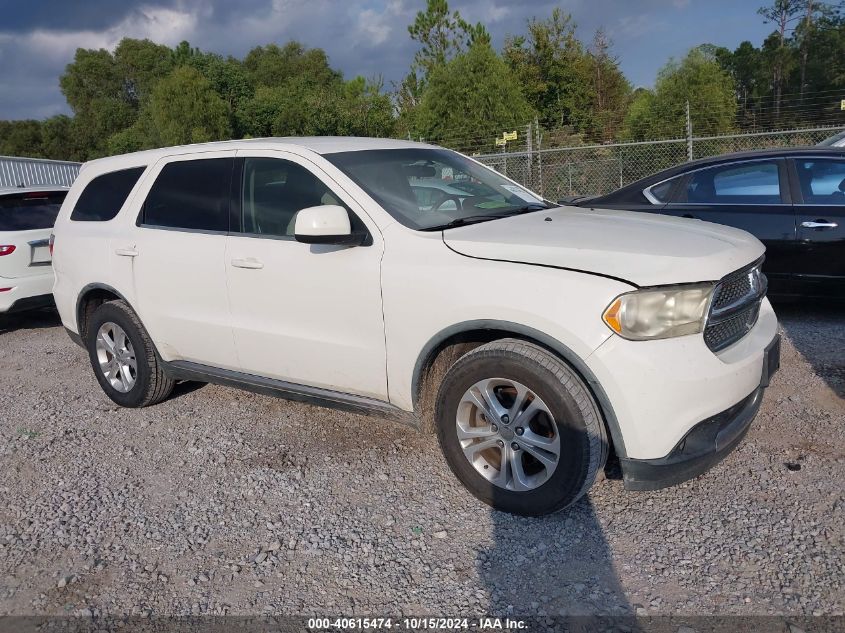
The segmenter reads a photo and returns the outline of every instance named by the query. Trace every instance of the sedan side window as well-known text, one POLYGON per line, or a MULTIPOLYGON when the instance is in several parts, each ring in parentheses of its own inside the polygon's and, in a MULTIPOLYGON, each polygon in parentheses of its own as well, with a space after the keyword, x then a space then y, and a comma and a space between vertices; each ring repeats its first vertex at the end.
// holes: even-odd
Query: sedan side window
POLYGON ((812 160, 796 160, 796 165, 799 181, 805 204, 834 205, 845 205, 845 161, 820 159, 812 160))
MULTIPOLYGON (((336 205, 345 206, 336 195, 332 193, 322 181, 301 165, 281 159, 256 157, 244 159, 242 187, 242 232, 246 234, 274 237, 294 237, 295 214, 305 208, 323 205, 336 205)), ((350 220, 354 229, 361 223, 350 213, 350 220)))
POLYGON ((681 202, 704 204, 776 204, 781 203, 779 164, 773 161, 756 161, 742 164, 733 164, 696 171, 691 174, 685 190, 681 195, 681 202))

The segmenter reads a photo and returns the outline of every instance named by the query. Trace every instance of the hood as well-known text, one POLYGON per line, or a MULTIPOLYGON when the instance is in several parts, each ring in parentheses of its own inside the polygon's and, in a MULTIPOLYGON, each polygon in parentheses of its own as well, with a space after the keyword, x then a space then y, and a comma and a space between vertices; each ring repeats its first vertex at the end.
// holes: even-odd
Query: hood
POLYGON ((447 230, 442 233, 447 246, 456 252, 470 257, 550 266, 588 272, 616 278, 639 286, 714 281, 760 258, 764 252, 763 244, 747 232, 702 221, 670 217, 641 212, 583 209, 576 207, 561 207, 447 230))

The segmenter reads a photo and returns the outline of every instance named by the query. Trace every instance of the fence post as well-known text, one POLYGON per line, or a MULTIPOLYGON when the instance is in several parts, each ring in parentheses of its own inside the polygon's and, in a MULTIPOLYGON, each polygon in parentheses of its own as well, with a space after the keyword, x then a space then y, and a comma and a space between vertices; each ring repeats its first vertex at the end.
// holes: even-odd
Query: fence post
POLYGON ((532 134, 531 123, 529 122, 526 127, 526 138, 527 160, 527 173, 526 175, 527 179, 526 186, 532 189, 534 189, 532 161, 533 163, 532 144, 532 134))
POLYGON ((538 176, 539 192, 544 198, 543 172, 542 167, 542 152, 541 141, 542 137, 538 117, 535 117, 534 123, 536 144, 538 160, 538 176))
POLYGON ((621 188, 623 185, 623 151, 622 147, 619 147, 618 157, 619 171, 619 187, 621 188))
POLYGON ((688 161, 693 161, 693 147, 692 126, 690 112, 690 105, 688 100, 686 100, 685 108, 686 120, 687 155, 688 161))

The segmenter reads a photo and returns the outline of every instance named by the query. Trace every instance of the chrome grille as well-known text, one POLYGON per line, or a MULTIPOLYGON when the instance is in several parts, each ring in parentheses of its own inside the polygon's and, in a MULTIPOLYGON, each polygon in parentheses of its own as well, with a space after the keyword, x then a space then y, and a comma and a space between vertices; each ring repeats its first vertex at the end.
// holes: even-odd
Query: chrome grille
POLYGON ((756 324, 759 313, 760 304, 766 292, 767 282, 760 268, 761 261, 752 266, 733 273, 719 282, 715 288, 706 326, 704 332, 704 339, 709 349, 715 352, 724 349, 744 337, 756 324))

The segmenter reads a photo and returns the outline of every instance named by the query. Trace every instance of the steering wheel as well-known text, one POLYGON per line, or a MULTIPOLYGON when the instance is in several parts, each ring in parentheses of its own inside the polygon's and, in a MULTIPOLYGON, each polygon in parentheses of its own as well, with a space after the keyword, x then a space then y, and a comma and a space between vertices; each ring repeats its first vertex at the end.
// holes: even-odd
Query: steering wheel
POLYGON ((433 204, 430 210, 432 212, 440 212, 441 208, 446 202, 450 201, 454 201, 456 206, 456 210, 460 211, 462 208, 462 199, 460 196, 453 194, 442 193, 442 198, 438 202, 433 204))

